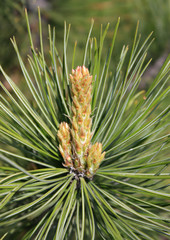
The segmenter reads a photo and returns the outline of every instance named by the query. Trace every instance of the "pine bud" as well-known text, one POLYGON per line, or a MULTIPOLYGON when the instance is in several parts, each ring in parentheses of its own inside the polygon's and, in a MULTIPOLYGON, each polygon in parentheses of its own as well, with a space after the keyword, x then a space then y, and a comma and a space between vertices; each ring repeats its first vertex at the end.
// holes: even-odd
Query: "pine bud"
POLYGON ((59 125, 59 129, 57 135, 59 139, 60 144, 59 146, 59 150, 65 162, 65 166, 67 167, 71 167, 73 166, 72 159, 71 144, 70 133, 70 129, 68 124, 64 122, 63 122, 59 125))
POLYGON ((89 152, 87 159, 87 175, 88 177, 92 177, 96 172, 99 167, 99 166, 101 162, 104 158, 105 154, 105 152, 102 153, 102 144, 100 143, 96 143, 90 147, 89 152))
POLYGON ((70 77, 72 100, 72 114, 71 125, 70 129, 67 123, 61 123, 57 135, 60 141, 59 150, 65 162, 65 166, 73 168, 80 173, 84 173, 87 177, 91 178, 97 170, 101 162, 104 158, 105 153, 102 153, 102 143, 96 143, 93 145, 91 145, 92 132, 91 131, 92 120, 90 116, 91 114, 92 87, 92 77, 89 73, 88 69, 84 66, 80 67, 80 66, 73 70, 71 75, 70 73, 70 77))

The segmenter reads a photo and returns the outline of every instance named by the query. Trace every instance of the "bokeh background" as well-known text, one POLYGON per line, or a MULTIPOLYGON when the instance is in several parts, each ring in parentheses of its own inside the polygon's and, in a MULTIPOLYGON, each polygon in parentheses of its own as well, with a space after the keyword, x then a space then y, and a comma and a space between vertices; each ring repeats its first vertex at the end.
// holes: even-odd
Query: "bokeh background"
MULTIPOLYGON (((152 38, 155 38, 148 52, 146 62, 152 57, 152 61, 142 78, 140 85, 140 90, 147 90, 160 69, 168 54, 170 49, 170 0, 92 0, 85 0, 87 1, 76 0, 0 0, 0 64, 6 72, 19 87, 30 101, 32 105, 34 105, 32 97, 26 86, 25 81, 20 68, 17 57, 10 40, 14 35, 16 39, 20 53, 29 71, 29 65, 27 59, 28 54, 31 54, 30 44, 28 36, 24 9, 27 9, 33 38, 35 47, 40 50, 38 18, 38 7, 40 7, 43 27, 43 40, 44 50, 48 63, 49 55, 48 23, 55 28, 56 34, 56 47, 62 59, 63 48, 64 28, 64 23, 66 20, 67 26, 71 23, 67 53, 68 71, 71 72, 72 63, 72 59, 74 48, 75 40, 77 43, 74 66, 81 65, 83 59, 85 46, 92 19, 94 19, 94 25, 91 37, 96 37, 99 41, 101 25, 105 28, 109 21, 110 25, 104 44, 103 50, 103 60, 106 56, 111 43, 114 30, 118 17, 120 17, 120 24, 114 49, 110 66, 112 72, 117 65, 123 45, 129 45, 130 49, 132 45, 137 24, 139 20, 139 31, 141 34, 141 44, 153 30, 152 38)), ((155 112, 155 116, 159 114, 164 105, 169 101, 167 97, 161 105, 155 112)), ((0 72, 0 79, 8 90, 12 91, 0 72)), ((3 139, 0 139, 0 148, 9 149, 10 147, 3 143, 3 139)), ((4 95, 4 93, 0 87, 0 94, 4 95)), ((125 61, 124 69, 127 65, 125 61)), ((1 160, 0 164, 3 164, 1 160)))
MULTIPOLYGON (((134 36, 138 19, 139 21, 139 31, 141 34, 141 43, 153 30, 153 36, 155 39, 148 53, 147 59, 153 59, 148 69, 144 74, 141 87, 146 90, 160 69, 170 50, 170 0, 83 0, 0 0, 0 63, 8 74, 20 87, 23 91, 27 94, 23 77, 19 67, 18 61, 14 50, 9 38, 15 36, 22 57, 27 61, 27 54, 31 54, 26 25, 24 9, 27 8, 29 16, 31 28, 35 45, 39 48, 38 16, 37 7, 40 6, 43 23, 43 35, 45 52, 48 53, 48 29, 47 25, 55 26, 56 30, 57 49, 62 56, 63 46, 64 21, 71 24, 71 28, 69 40, 68 57, 68 61, 71 67, 72 56, 75 42, 77 40, 77 46, 75 64, 79 65, 82 63, 84 48, 92 18, 95 20, 92 36, 99 38, 101 23, 104 28, 109 21, 111 23, 105 43, 104 50, 106 54, 110 44, 116 22, 119 16, 121 20, 116 42, 116 45, 112 59, 112 65, 116 66, 123 44, 131 46, 134 36)), ((0 73, 0 81, 3 81, 7 88, 10 90, 3 77, 0 73)), ((2 148, 6 146, 2 145, 2 148)))
POLYGON ((25 59, 29 51, 29 42, 26 27, 26 23, 24 15, 24 9, 27 8, 29 15, 34 41, 38 48, 39 43, 38 26, 37 6, 41 7, 41 11, 43 22, 43 29, 45 49, 48 53, 48 42, 47 25, 49 24, 56 27, 57 48, 62 55, 63 41, 64 21, 71 24, 71 30, 70 34, 68 56, 71 56, 74 46, 74 42, 77 41, 76 65, 81 63, 82 57, 85 43, 90 26, 91 19, 94 18, 95 22, 92 36, 100 37, 99 36, 101 24, 105 25, 110 21, 110 26, 105 45, 105 49, 107 50, 109 46, 116 21, 120 15, 121 21, 117 38, 116 46, 112 61, 115 66, 123 45, 131 45, 135 31, 136 26, 138 19, 140 23, 139 28, 142 35, 141 41, 147 37, 150 32, 154 31, 153 36, 155 39, 149 51, 148 58, 152 57, 153 59, 148 71, 144 74, 143 87, 146 88, 154 76, 158 72, 170 49, 170 31, 169 27, 170 23, 170 0, 96 0, 87 0, 85 1, 77 0, 6 0, 4 1, 0 1, 0 63, 8 74, 17 82, 22 85, 22 77, 18 68, 18 63, 15 52, 10 41, 11 36, 15 36, 22 56, 25 59))

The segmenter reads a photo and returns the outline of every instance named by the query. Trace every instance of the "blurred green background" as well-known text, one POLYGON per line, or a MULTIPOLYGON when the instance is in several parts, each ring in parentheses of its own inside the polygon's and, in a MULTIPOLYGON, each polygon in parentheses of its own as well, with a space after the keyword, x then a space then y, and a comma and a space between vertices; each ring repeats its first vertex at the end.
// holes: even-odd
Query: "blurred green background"
MULTIPOLYGON (((48 53, 48 24, 55 26, 56 30, 57 50, 62 54, 63 45, 64 21, 71 24, 71 28, 69 41, 68 56, 70 67, 71 65, 72 55, 74 47, 74 42, 77 41, 76 60, 74 65, 81 65, 82 63, 84 48, 92 18, 95 20, 92 36, 99 38, 101 23, 105 27, 108 22, 110 22, 110 28, 106 40, 104 49, 107 53, 113 35, 114 27, 119 16, 121 20, 113 56, 112 61, 114 67, 117 63, 123 45, 131 45, 134 37, 137 21, 140 21, 139 30, 142 36, 141 42, 154 30, 153 36, 155 39, 148 53, 148 59, 152 57, 153 60, 144 76, 142 88, 147 88, 150 83, 159 70, 170 50, 170 32, 169 28, 170 22, 170 0, 102 0, 86 0, 84 1, 78 0, 0 0, 0 64, 11 78, 21 86, 22 90, 26 92, 24 85, 23 77, 21 73, 16 55, 10 40, 11 37, 15 36, 22 56, 26 61, 27 54, 31 54, 24 13, 24 9, 27 7, 35 45, 39 48, 38 16, 37 11, 37 6, 40 6, 43 23, 43 31, 45 51, 48 53)), ((0 73, 0 82, 5 80, 0 73)), ((10 87, 4 82, 5 86, 8 88, 10 87)))
MULTIPOLYGON (((29 99, 28 91, 25 87, 25 82, 19 66, 18 59, 9 38, 15 36, 21 55, 25 60, 25 63, 28 63, 26 55, 31 54, 29 39, 27 31, 24 8, 28 10, 29 19, 34 42, 35 46, 40 49, 39 38, 38 15, 37 7, 39 6, 41 10, 43 29, 44 48, 47 55, 49 50, 48 31, 48 24, 55 27, 56 31, 56 46, 61 56, 63 51, 64 20, 67 24, 71 24, 71 29, 69 37, 69 44, 67 50, 67 59, 69 66, 69 71, 71 71, 71 64, 75 41, 77 41, 77 45, 75 59, 75 67, 82 64, 83 55, 86 41, 91 24, 91 19, 94 18, 94 25, 92 35, 99 39, 101 26, 102 23, 104 29, 108 22, 111 24, 104 44, 104 60, 110 45, 113 33, 118 17, 121 19, 115 46, 113 53, 111 65, 112 70, 117 65, 123 45, 132 45, 137 23, 139 19, 139 31, 141 34, 141 44, 153 30, 153 37, 155 39, 150 48, 148 53, 147 60, 151 58, 153 59, 143 77, 140 88, 147 89, 150 84, 159 71, 169 52, 170 48, 170 33, 169 29, 170 21, 170 0, 93 0, 88 0, 84 1, 78 0, 6 0, 0 2, 0 64, 11 78, 15 81, 26 95, 29 99)), ((10 91, 10 87, 5 81, 0 72, 0 79, 4 84, 6 88, 10 91)))
POLYGON ((106 52, 109 46, 116 21, 120 15, 121 21, 117 38, 116 46, 113 57, 113 64, 116 65, 116 60, 119 55, 123 45, 131 45, 138 19, 140 22, 140 31, 142 35, 142 40, 146 38, 152 30, 154 33, 155 40, 150 49, 148 56, 149 59, 152 55, 153 61, 146 75, 147 80, 155 75, 169 52, 170 42, 170 33, 169 29, 170 19, 170 0, 164 0, 105 0, 88 0, 84 1, 78 0, 7 0, 0 2, 0 63, 6 71, 16 82, 22 82, 22 77, 19 72, 17 59, 10 40, 13 35, 15 36, 22 56, 26 58, 26 54, 30 53, 24 13, 24 9, 27 8, 28 10, 31 26, 34 38, 35 45, 39 48, 37 6, 40 6, 43 20, 44 28, 45 49, 48 51, 48 46, 47 24, 57 27, 56 28, 57 49, 62 52, 64 21, 71 24, 70 41, 68 52, 68 57, 70 53, 70 60, 74 46, 74 42, 78 41, 76 56, 76 64, 82 64, 80 62, 82 58, 84 46, 90 26, 91 19, 94 18, 95 22, 92 36, 99 37, 101 23, 104 27, 109 22, 111 22, 105 46, 106 52))

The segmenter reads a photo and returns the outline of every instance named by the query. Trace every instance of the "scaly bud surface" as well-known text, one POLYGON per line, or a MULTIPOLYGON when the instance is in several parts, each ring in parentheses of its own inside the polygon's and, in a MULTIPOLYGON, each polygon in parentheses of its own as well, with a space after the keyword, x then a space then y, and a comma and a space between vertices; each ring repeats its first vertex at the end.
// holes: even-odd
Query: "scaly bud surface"
POLYGON ((64 122, 60 124, 58 134, 57 134, 60 142, 59 149, 61 154, 64 159, 66 167, 73 167, 77 171, 84 174, 89 178, 93 176, 97 170, 100 164, 104 157, 105 153, 102 154, 102 143, 96 143, 93 145, 91 145, 91 137, 92 135, 91 130, 92 120, 90 116, 91 114, 92 87, 92 77, 89 73, 88 69, 83 66, 81 67, 77 67, 76 70, 72 70, 72 74, 70 74, 70 78, 72 99, 72 112, 71 127, 69 128, 68 124, 64 122))
POLYGON ((86 169, 88 147, 89 147, 91 139, 91 120, 90 116, 91 112, 91 103, 92 81, 92 77, 89 73, 88 69, 83 66, 84 67, 77 67, 76 70, 72 70, 72 74, 70 76, 71 86, 72 100, 73 98, 72 107, 72 113, 73 121, 71 130, 72 140, 74 146, 73 153, 74 158, 77 159, 78 165, 80 166, 75 166, 80 168, 80 170, 85 171, 86 169))
POLYGON ((57 135, 60 143, 59 146, 59 150, 65 162, 65 164, 63 164, 67 167, 73 167, 72 157, 71 142, 70 132, 70 128, 68 124, 64 122, 62 122, 61 124, 60 122, 59 129, 57 135))
POLYGON ((87 170, 86 175, 89 177, 93 176, 96 172, 99 167, 99 166, 101 162, 104 158, 105 154, 105 152, 102 153, 102 144, 100 143, 96 143, 89 148, 89 152, 87 160, 87 170))

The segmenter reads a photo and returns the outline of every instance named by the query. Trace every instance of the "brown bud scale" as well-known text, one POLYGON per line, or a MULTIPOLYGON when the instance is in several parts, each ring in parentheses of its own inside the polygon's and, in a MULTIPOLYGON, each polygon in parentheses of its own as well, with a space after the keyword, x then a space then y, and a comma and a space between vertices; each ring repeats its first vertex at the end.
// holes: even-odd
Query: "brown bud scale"
POLYGON ((105 153, 102 153, 102 143, 96 143, 93 145, 91 145, 91 140, 92 134, 91 130, 92 120, 90 116, 91 114, 92 87, 92 77, 89 73, 88 69, 84 66, 78 67, 74 70, 72 70, 72 74, 70 74, 70 80, 72 99, 72 116, 70 128, 67 123, 63 122, 59 125, 59 129, 57 134, 59 141, 59 150, 64 160, 64 166, 73 168, 80 173, 84 173, 87 177, 91 178, 95 173, 99 167, 100 163, 104 159, 105 153))

